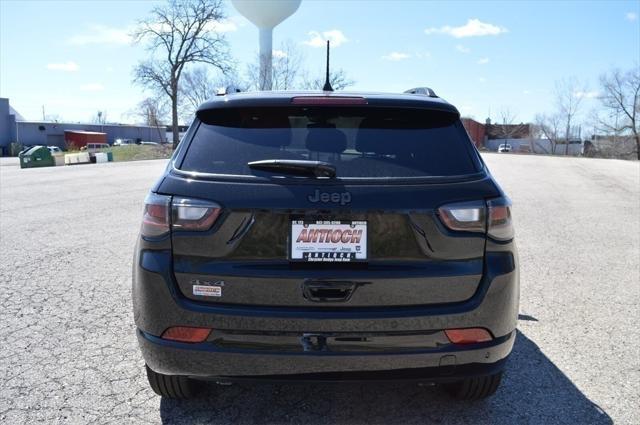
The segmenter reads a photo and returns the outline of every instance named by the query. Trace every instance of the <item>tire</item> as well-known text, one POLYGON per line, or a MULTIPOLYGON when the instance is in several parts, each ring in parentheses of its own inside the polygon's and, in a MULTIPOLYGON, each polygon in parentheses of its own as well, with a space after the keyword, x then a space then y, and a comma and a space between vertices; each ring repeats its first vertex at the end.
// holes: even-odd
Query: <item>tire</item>
POLYGON ((469 378, 457 382, 446 384, 444 386, 445 390, 454 398, 458 400, 479 400, 487 398, 493 395, 501 384, 502 372, 492 375, 488 375, 469 378))
POLYGON ((155 393, 163 397, 175 399, 187 399, 196 397, 201 390, 202 384, 199 382, 184 376, 176 376, 160 374, 152 370, 145 364, 148 381, 151 387, 155 393))

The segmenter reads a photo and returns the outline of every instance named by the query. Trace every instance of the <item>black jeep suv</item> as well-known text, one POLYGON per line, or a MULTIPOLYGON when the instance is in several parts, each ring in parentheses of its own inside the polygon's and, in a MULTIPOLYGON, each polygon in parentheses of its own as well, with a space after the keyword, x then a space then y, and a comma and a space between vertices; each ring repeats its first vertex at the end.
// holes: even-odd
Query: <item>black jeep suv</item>
POLYGON ((320 381, 401 379, 440 384, 458 399, 486 398, 497 390, 504 365, 514 343, 519 297, 518 267, 509 201, 488 170, 465 131, 456 108, 428 91, 411 94, 304 92, 241 93, 217 97, 202 105, 165 171, 147 197, 133 268, 133 302, 138 338, 152 389, 164 397, 194 396, 201 381, 272 380, 301 380, 320 381))

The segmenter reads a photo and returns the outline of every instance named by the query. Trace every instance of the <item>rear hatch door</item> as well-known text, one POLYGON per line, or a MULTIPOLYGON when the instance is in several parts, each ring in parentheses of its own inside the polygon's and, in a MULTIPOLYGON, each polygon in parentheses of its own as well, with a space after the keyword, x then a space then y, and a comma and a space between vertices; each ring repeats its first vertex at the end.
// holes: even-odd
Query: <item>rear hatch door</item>
POLYGON ((233 108, 200 113, 187 142, 158 191, 174 196, 174 224, 181 223, 177 215, 180 205, 199 205, 217 210, 215 221, 200 228, 187 225, 172 228, 173 267, 177 285, 185 297, 207 303, 302 308, 344 308, 401 307, 461 302, 473 296, 482 277, 485 240, 484 223, 484 199, 500 196, 492 180, 485 172, 455 112, 413 108, 298 106, 270 108, 233 108), (476 225, 451 231, 441 207, 454 204, 477 210, 476 225), (327 164, 336 171, 334 178, 306 170, 313 163, 327 164), (250 162, 269 160, 289 162, 287 167, 251 167, 250 162), (302 169, 291 171, 291 162, 302 169))

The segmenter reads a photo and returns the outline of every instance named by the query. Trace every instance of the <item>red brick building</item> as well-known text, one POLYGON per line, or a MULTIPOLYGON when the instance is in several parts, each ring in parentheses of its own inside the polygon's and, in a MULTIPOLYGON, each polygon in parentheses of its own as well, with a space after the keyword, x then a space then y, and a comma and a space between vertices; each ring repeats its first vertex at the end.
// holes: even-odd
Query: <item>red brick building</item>
POLYGON ((461 118, 463 124, 466 130, 476 147, 480 148, 484 145, 485 137, 485 125, 478 122, 470 118, 461 118))
POLYGON ((478 122, 471 118, 461 118, 463 124, 467 132, 477 148, 484 147, 486 139, 520 139, 529 138, 531 133, 531 124, 510 124, 506 125, 500 124, 492 124, 488 118, 485 124, 478 122))

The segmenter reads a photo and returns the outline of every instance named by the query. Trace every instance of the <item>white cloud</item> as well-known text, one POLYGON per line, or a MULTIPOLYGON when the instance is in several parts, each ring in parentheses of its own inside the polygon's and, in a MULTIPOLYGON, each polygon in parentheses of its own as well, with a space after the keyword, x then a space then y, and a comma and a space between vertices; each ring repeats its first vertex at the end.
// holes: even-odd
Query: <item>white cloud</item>
POLYGON ((326 42, 328 39, 331 43, 331 47, 337 47, 349 41, 342 31, 335 29, 321 32, 311 31, 308 34, 310 38, 303 43, 312 47, 322 47, 326 46, 326 42))
POLYGON ((477 63, 481 65, 482 65, 486 64, 490 62, 489 58, 485 57, 478 59, 477 63))
POLYGON ((463 103, 460 107, 460 109, 463 114, 468 115, 472 114, 475 110, 475 108, 472 104, 468 103, 463 103))
POLYGON ((425 33, 428 35, 433 34, 442 34, 449 35, 456 38, 475 37, 479 36, 496 35, 508 32, 506 28, 483 22, 477 19, 469 19, 465 25, 457 27, 445 26, 438 28, 433 27, 425 29, 425 33))
POLYGON ((227 18, 227 20, 236 24, 238 28, 239 27, 245 27, 249 22, 247 19, 240 15, 234 15, 227 18))
POLYGON ((79 69, 78 65, 74 62, 70 61, 68 61, 64 63, 50 63, 46 65, 46 68, 50 70, 58 71, 73 72, 77 71, 79 69))
POLYGON ((395 51, 381 57, 383 60, 394 61, 399 61, 407 59, 411 57, 412 56, 406 53, 396 52, 395 51))
POLYGON ((630 21, 632 22, 637 20, 638 19, 638 15, 634 12, 627 12, 625 16, 626 20, 630 21))
POLYGON ((574 93, 575 96, 579 98, 589 98, 589 99, 598 97, 599 96, 599 92, 595 91, 578 91, 574 93))
POLYGON ((272 52, 272 56, 275 58, 285 58, 287 57, 287 53, 281 50, 273 50, 272 52))
MULTIPOLYGON (((239 26, 242 26, 239 20, 240 19, 231 18, 218 22, 210 21, 204 26, 205 31, 215 32, 220 33, 233 32, 237 31, 239 26)), ((170 32, 171 28, 168 24, 164 23, 153 23, 148 26, 152 29, 157 32, 170 32)), ((130 26, 127 30, 128 34, 136 30, 136 26, 130 26)))
POLYGON ((465 54, 470 52, 471 50, 468 48, 462 45, 459 44, 455 46, 455 49, 460 52, 465 54))
MULTIPOLYGON (((86 45, 98 44, 107 45, 126 45, 131 44, 133 40, 130 34, 137 28, 133 25, 122 27, 111 27, 99 24, 94 24, 86 26, 86 31, 82 33, 74 35, 67 40, 68 44, 81 46, 86 45)), ((206 30, 221 33, 237 31, 239 24, 239 17, 232 17, 219 22, 211 22, 207 24, 206 30)), ((164 24, 152 25, 156 30, 161 31, 167 27, 164 24)))
POLYGON ((486 83, 487 81, 485 77, 479 77, 478 80, 481 83, 486 83))
POLYGON ((95 92, 102 91, 104 90, 104 86, 102 84, 98 83, 90 83, 80 86, 80 90, 90 92, 95 92))
POLYGON ((532 94, 531 93, 531 91, 527 89, 524 89, 522 93, 526 95, 532 94))
POLYGON ((238 27, 237 18, 230 18, 219 22, 211 22, 206 25, 206 30, 220 33, 233 32, 237 31, 238 27))
POLYGON ((129 27, 119 28, 102 25, 89 25, 87 32, 73 36, 67 40, 69 44, 76 45, 106 44, 121 45, 130 44, 132 40, 130 34, 133 28, 129 27))

